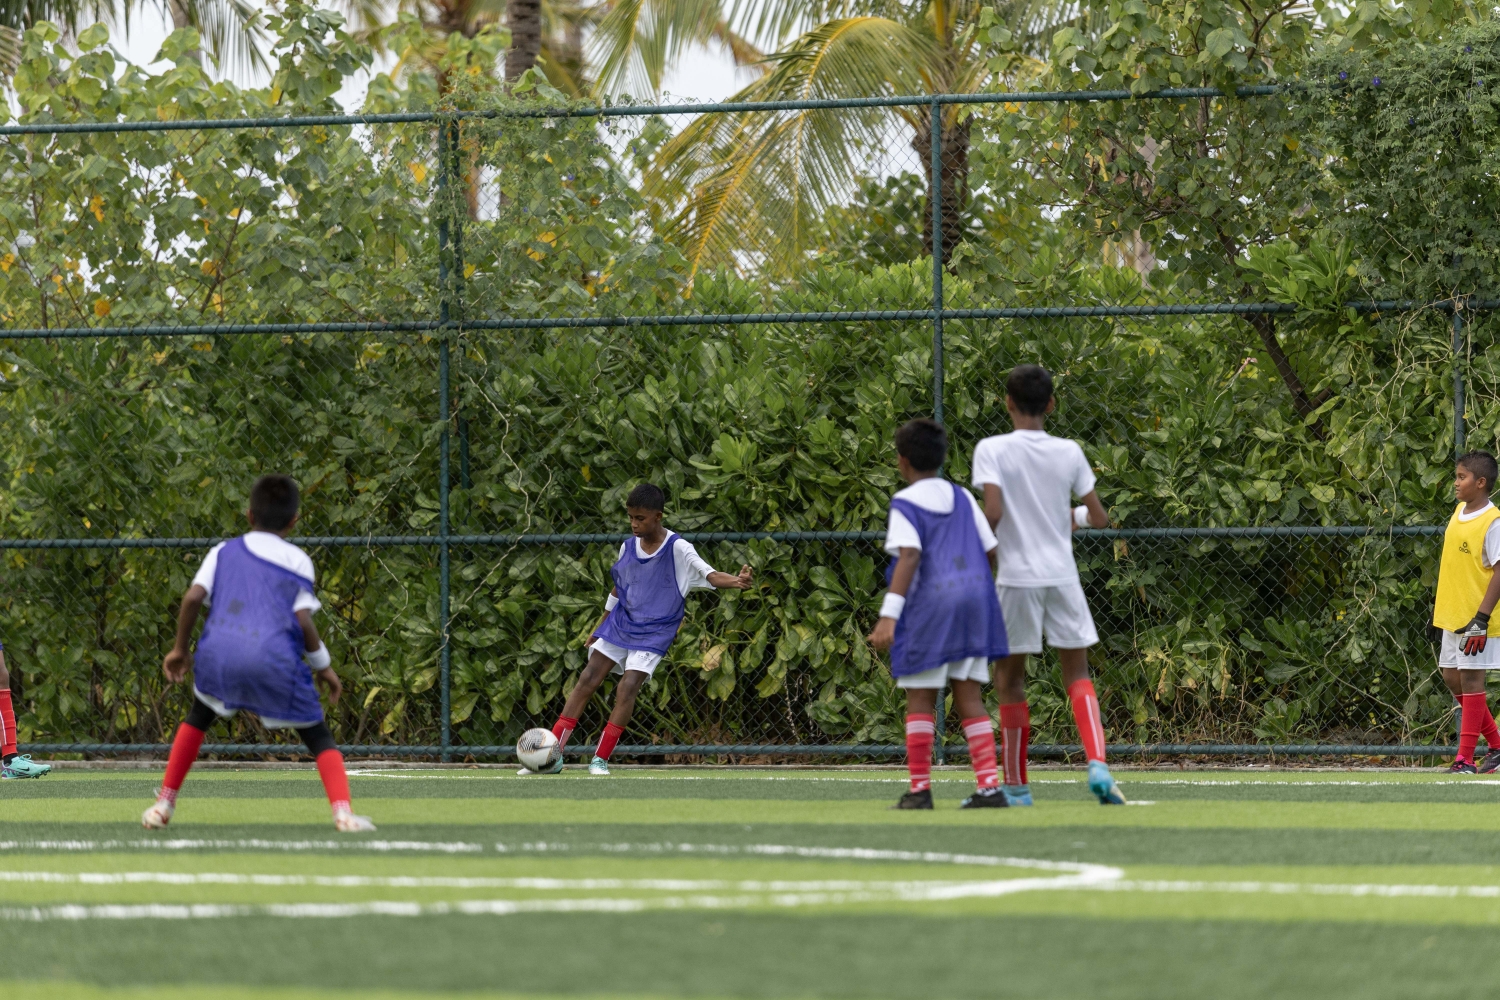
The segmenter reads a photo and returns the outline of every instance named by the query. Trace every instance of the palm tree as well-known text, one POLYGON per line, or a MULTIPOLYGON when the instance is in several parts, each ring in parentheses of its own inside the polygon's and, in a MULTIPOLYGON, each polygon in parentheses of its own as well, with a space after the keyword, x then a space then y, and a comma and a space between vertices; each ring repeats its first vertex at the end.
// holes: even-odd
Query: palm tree
MULTIPOLYGON (((662 210, 664 225, 696 266, 743 266, 749 244, 752 261, 788 271, 804 256, 825 210, 849 196, 860 179, 859 161, 878 157, 890 149, 893 132, 905 134, 927 176, 932 134, 932 111, 927 106, 702 115, 664 145, 645 179, 645 192, 662 210)), ((817 4, 768 2, 759 10, 764 20, 790 26, 812 5, 825 17, 764 58, 770 71, 732 97, 737 101, 766 101, 916 94, 973 93, 1015 83, 1042 70, 1038 55, 1067 10, 1041 0, 1012 0, 998 11, 1020 54, 996 71, 981 38, 979 0, 835 0, 817 4)), ((961 237, 968 198, 970 107, 948 104, 941 112, 943 260, 961 237)), ((931 212, 924 221, 924 245, 932 252, 931 212)))
MULTIPOLYGON (((156 8, 170 16, 175 30, 190 27, 197 28, 205 50, 223 70, 235 75, 243 75, 268 69, 265 52, 266 37, 259 6, 244 0, 150 0, 156 8)), ((110 0, 0 0, 0 70, 7 78, 19 61, 21 35, 40 21, 50 21, 76 33, 83 18, 118 23, 128 34, 132 19, 144 5, 141 0, 126 0, 118 5, 110 0)))

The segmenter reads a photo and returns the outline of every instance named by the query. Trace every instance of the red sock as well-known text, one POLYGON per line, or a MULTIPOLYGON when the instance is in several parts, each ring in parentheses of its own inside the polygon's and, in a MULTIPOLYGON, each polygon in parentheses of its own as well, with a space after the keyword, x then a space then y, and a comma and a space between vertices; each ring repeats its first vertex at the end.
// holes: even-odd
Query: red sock
POLYGON ((560 747, 564 747, 571 733, 577 726, 579 720, 560 715, 552 728, 552 733, 557 739, 560 747))
POLYGON ((1467 693, 1459 696, 1462 708, 1460 738, 1457 759, 1472 764, 1483 724, 1482 717, 1489 714, 1484 693, 1467 693))
POLYGON ((997 761, 997 754, 992 721, 987 715, 962 721, 962 728, 968 744, 971 762, 979 789, 992 788, 998 786, 997 761))
POLYGON ((625 729, 612 723, 607 723, 595 754, 599 757, 608 761, 625 729))
POLYGON ((1479 720, 1480 726, 1479 731, 1480 735, 1485 741, 1488 749, 1492 751, 1500 748, 1500 729, 1487 705, 1487 695, 1478 692, 1480 715, 1479 720))
POLYGON ((8 757, 17 753, 17 733, 12 701, 12 693, 8 687, 0 691, 0 757, 8 757))
POLYGON ((1019 786, 1028 784, 1027 759, 1030 733, 1029 706, 1026 701, 999 706, 1002 731, 1004 755, 1004 783, 1010 786, 1019 786))
POLYGON ((910 778, 910 790, 914 792, 930 789, 932 751, 935 739, 935 715, 910 713, 906 718, 906 740, 910 778))
POLYGON ((1068 689, 1068 695, 1087 760, 1105 762, 1105 740, 1097 697, 1092 681, 1086 678, 1074 682, 1068 689))
POLYGON ((332 810, 336 813, 340 811, 352 811, 351 806, 349 786, 343 756, 338 748, 330 748, 319 753, 316 758, 316 764, 332 810))
POLYGON ((177 729, 161 788, 158 793, 158 798, 174 803, 181 787, 196 760, 205 737, 205 731, 184 722, 177 729))

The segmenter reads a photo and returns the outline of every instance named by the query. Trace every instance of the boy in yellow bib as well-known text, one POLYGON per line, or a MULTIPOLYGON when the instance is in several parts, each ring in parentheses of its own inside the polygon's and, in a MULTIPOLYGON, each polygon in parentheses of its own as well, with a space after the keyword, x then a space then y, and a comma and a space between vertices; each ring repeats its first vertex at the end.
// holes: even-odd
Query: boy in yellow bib
POLYGON ((1461 704, 1460 742, 1457 756, 1449 773, 1490 773, 1500 766, 1500 732, 1487 704, 1485 670, 1500 670, 1500 642, 1490 644, 1487 639, 1500 635, 1500 620, 1491 623, 1491 615, 1500 597, 1500 574, 1494 571, 1500 560, 1500 509, 1493 504, 1489 495, 1500 473, 1495 456, 1478 450, 1457 458, 1454 489, 1459 502, 1445 530, 1432 624, 1442 631, 1439 664, 1446 685, 1461 704), (1489 751, 1476 770, 1474 757, 1481 734, 1489 751))

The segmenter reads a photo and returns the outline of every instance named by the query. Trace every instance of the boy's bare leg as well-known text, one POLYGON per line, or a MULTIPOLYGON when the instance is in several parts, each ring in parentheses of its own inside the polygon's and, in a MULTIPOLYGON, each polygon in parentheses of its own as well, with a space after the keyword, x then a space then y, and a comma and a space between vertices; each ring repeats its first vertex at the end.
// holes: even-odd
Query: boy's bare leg
POLYGON ((587 661, 574 687, 568 696, 563 710, 552 730, 559 742, 559 747, 565 747, 569 736, 576 727, 579 719, 590 698, 615 667, 615 662, 597 650, 591 650, 587 661))
POLYGON ((999 718, 1002 737, 1003 785, 1012 804, 1029 805, 1031 801, 1027 771, 1027 759, 1030 733, 1029 708, 1024 689, 1027 659, 1027 654, 1014 654, 994 661, 993 666, 995 687, 999 704, 999 718))
POLYGON ((594 759, 590 765, 590 775, 605 776, 609 775, 608 762, 620 738, 626 730, 632 716, 639 691, 649 678, 649 674, 639 670, 625 669, 616 687, 615 702, 608 722, 602 734, 594 759))

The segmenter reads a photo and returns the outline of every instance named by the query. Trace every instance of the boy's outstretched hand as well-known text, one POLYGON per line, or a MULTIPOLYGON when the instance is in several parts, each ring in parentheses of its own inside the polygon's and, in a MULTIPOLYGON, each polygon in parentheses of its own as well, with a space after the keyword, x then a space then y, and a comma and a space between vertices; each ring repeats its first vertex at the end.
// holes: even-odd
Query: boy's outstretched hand
POLYGON ((730 589, 747 590, 751 588, 753 579, 753 569, 746 563, 740 569, 738 575, 731 575, 726 573, 716 572, 709 575, 708 582, 713 586, 719 589, 730 589))
POLYGON ((893 643, 896 619, 885 617, 881 617, 866 640, 878 651, 883 652, 889 649, 893 643))
POLYGON ((342 692, 342 686, 340 678, 330 666, 315 672, 315 679, 325 691, 330 705, 338 705, 342 692))
POLYGON ((192 655, 189 650, 173 648, 165 657, 163 663, 163 673, 171 683, 180 683, 185 679, 187 672, 192 667, 192 655))

